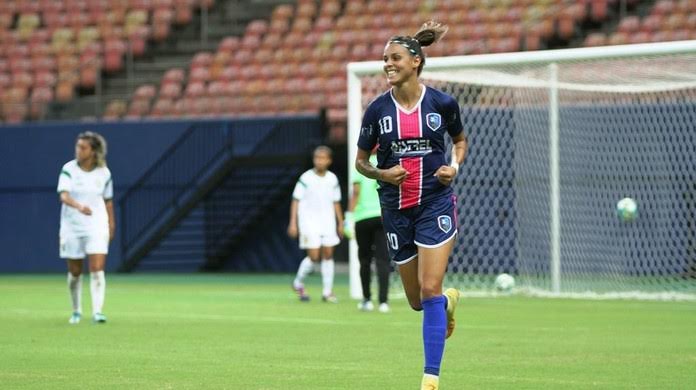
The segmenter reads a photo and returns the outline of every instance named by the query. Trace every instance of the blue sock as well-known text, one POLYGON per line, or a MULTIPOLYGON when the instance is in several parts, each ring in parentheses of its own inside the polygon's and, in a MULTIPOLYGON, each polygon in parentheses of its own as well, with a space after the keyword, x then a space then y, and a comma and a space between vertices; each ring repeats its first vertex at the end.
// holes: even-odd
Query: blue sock
POLYGON ((446 328, 447 324, 446 309, 446 299, 443 295, 426 299, 422 301, 423 313, 423 325, 422 329, 423 337, 425 362, 424 373, 439 376, 440 367, 445 345, 446 328))

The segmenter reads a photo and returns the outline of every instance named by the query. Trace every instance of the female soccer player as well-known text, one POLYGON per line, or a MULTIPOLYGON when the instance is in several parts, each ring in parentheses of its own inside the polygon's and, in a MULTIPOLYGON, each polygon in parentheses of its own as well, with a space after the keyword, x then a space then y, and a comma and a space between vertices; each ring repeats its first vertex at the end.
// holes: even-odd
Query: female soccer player
POLYGON ((340 238, 343 234, 343 214, 340 203, 341 197, 340 186, 336 175, 327 169, 332 163, 332 150, 326 146, 319 146, 314 150, 313 159, 314 168, 303 173, 300 177, 293 192, 288 229, 288 235, 293 238, 299 237, 300 248, 306 250, 307 255, 301 262, 295 279, 292 286, 301 301, 308 301, 309 297, 306 293, 304 287, 304 280, 314 269, 314 263, 321 261, 321 269, 323 289, 322 298, 323 302, 337 303, 337 299, 333 292, 334 272, 334 261, 333 257, 334 247, 339 244, 340 238))
POLYGON ((111 174, 106 165, 107 144, 103 137, 96 133, 87 131, 78 135, 75 147, 75 159, 65 164, 60 172, 57 190, 62 204, 60 224, 60 257, 66 259, 68 268, 68 284, 72 302, 73 312, 68 323, 77 324, 81 320, 81 276, 84 257, 88 256, 89 263, 93 321, 97 323, 106 323, 106 318, 102 311, 105 293, 105 279, 104 270, 108 246, 115 233, 115 223, 112 200, 113 194, 113 184, 111 174))
MULTIPOLYGON (((377 277, 379 289, 379 305, 378 310, 383 313, 389 312, 388 297, 390 267, 381 215, 381 210, 377 192, 378 185, 376 181, 368 178, 356 172, 353 181, 353 189, 345 219, 347 224, 352 225, 354 221, 354 230, 358 248, 358 256, 360 264, 360 274, 363 297, 357 308, 362 311, 372 311, 374 307, 371 298, 371 262, 374 257, 377 270, 377 277)), ((376 163, 376 156, 372 155, 370 159, 370 163, 376 163)))
POLYGON ((402 281, 410 306, 417 311, 423 311, 422 331, 425 365, 421 389, 438 389, 440 367, 446 338, 450 336, 455 326, 454 311, 460 294, 457 289, 447 289, 443 296, 442 286, 444 276, 457 232, 454 195, 450 185, 466 155, 467 143, 463 131, 458 104, 453 97, 420 83, 418 78, 426 61, 422 48, 438 41, 447 30, 446 26, 431 21, 424 24, 414 36, 393 36, 384 48, 384 71, 391 89, 371 102, 364 114, 355 165, 357 170, 366 176, 378 180, 380 184, 379 195, 390 257, 398 265, 402 281), (446 162, 445 133, 450 136, 454 145, 451 163, 446 162), (370 150, 378 143, 378 163, 376 167, 369 163, 370 150))

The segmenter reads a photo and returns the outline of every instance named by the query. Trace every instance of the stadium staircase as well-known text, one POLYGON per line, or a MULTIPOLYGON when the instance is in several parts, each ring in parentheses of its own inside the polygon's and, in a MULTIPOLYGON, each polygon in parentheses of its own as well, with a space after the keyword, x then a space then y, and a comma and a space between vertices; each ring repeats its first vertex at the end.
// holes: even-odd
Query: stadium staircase
POLYGON ((307 157, 312 149, 321 139, 322 123, 319 117, 295 117, 293 118, 203 122, 192 125, 120 200, 122 235, 122 271, 191 271, 221 268, 239 246, 254 238, 249 235, 258 226, 258 222, 275 209, 275 205, 288 200, 295 180, 308 161, 307 157))

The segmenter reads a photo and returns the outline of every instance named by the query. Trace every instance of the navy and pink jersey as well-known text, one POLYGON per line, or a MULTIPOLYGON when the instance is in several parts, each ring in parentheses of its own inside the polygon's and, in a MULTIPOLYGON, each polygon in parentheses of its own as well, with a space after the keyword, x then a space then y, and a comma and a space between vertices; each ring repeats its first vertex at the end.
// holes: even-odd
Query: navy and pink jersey
POLYGON ((393 209, 404 209, 423 204, 441 196, 450 196, 452 192, 451 187, 442 185, 434 175, 441 166, 450 164, 446 160, 446 148, 445 133, 452 137, 459 135, 463 130, 458 102, 453 97, 439 90, 425 86, 418 102, 412 110, 406 110, 397 103, 390 90, 378 97, 370 103, 364 115, 358 143, 359 148, 366 151, 372 150, 375 145, 379 145, 377 156, 379 169, 387 169, 399 164, 410 173, 402 184, 397 186, 380 181, 379 195, 382 208, 393 209))

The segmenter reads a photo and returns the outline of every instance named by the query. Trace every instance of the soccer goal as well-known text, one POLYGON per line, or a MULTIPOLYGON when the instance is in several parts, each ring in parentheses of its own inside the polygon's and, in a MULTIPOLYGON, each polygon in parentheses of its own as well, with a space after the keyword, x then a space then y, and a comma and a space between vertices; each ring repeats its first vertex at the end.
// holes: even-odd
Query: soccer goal
MULTIPOLYGON (((445 283, 472 295, 494 293, 493 280, 500 272, 515 276, 517 292, 540 296, 669 299, 696 299, 696 40, 663 43, 436 58, 428 58, 422 77, 425 83, 445 91, 458 99, 470 151, 453 187, 458 198, 459 232, 445 283), (638 206, 638 217, 630 222, 616 217, 616 203, 626 196, 634 199, 638 206)), ((348 122, 349 166, 353 165, 363 108, 378 94, 387 89, 380 61, 348 64, 348 122)), ((351 244, 351 293, 359 296, 355 243, 351 244)), ((398 292, 401 284, 395 279, 392 287, 398 292)))

